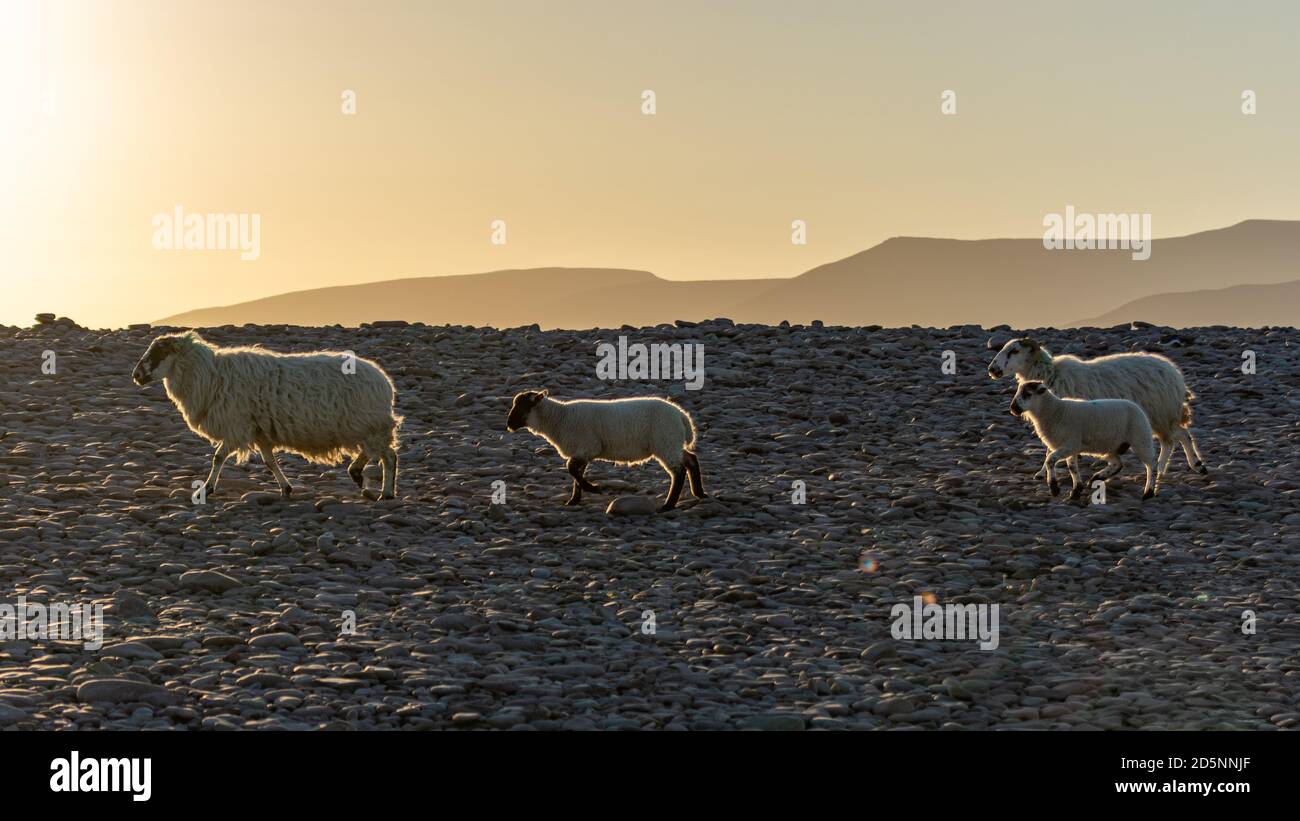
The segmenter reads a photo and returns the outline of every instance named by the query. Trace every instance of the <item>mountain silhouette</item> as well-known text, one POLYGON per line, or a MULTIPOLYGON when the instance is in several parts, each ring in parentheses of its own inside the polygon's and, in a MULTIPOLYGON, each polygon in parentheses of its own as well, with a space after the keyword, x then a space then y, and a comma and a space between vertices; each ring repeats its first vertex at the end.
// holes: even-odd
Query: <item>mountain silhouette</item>
POLYGON ((1135 300, 1098 317, 1071 323, 1080 326, 1109 327, 1136 320, 1177 327, 1192 327, 1216 325, 1243 327, 1283 326, 1294 327, 1300 319, 1300 280, 1269 285, 1242 285, 1220 289, 1160 294, 1135 300))
POLYGON ((1047 250, 1040 239, 961 240, 915 237, 892 238, 862 252, 788 278, 670 281, 647 271, 603 268, 545 268, 504 270, 477 274, 410 278, 298 291, 223 307, 204 308, 164 318, 154 324, 199 327, 246 324, 354 325, 376 320, 510 327, 539 323, 543 328, 585 328, 647 325, 724 316, 739 322, 765 323, 822 321, 836 325, 935 326, 970 324, 1028 327, 1078 325, 1080 317, 1099 317, 1091 325, 1138 319, 1174 326, 1214 324, 1282 324, 1277 305, 1296 305, 1285 288, 1274 292, 1246 290, 1198 301, 1187 293, 1284 284, 1296 279, 1300 254, 1300 221, 1251 220, 1221 229, 1153 241, 1150 259, 1134 261, 1131 250, 1047 250), (1244 317, 1268 318, 1269 323, 1240 321, 1244 317))

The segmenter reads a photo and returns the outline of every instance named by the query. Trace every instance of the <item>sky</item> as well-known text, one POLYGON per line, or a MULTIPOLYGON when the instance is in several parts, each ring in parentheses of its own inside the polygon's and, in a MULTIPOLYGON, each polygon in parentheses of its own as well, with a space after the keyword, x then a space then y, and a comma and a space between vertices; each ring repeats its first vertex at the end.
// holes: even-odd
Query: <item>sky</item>
POLYGON ((1094 213, 1150 213, 1155 236, 1175 236, 1255 218, 1300 219, 1300 48, 1300 5, 1278 2, 1016 3, 669 1, 278 2, 207 1, 34 3, 0 0, 0 324, 30 324, 35 312, 54 312, 93 327, 119 326, 300 289, 395 278, 546 266, 642 268, 671 279, 791 276, 902 234, 966 238, 1042 236, 1044 216, 1067 207, 1094 213), (231 248, 166 249, 156 220, 184 214, 241 214, 260 227, 256 259, 231 248), (805 223, 807 244, 791 243, 793 220, 805 223), (1255 92, 1255 114, 1241 111, 1245 90, 1255 92), (940 110, 948 90, 955 92, 956 114, 940 110), (654 114, 643 113, 646 90, 654 92, 654 114), (355 113, 345 113, 345 92, 355 93, 355 113))

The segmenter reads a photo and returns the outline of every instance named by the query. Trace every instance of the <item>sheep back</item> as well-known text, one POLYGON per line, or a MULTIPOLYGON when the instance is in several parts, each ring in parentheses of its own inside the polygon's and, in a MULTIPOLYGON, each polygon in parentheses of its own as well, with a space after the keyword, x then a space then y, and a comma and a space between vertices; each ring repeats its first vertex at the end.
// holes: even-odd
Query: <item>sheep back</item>
POLYGON ((403 420, 394 413, 395 386, 379 364, 357 356, 353 373, 344 373, 343 365, 349 354, 333 351, 285 354, 254 348, 214 348, 211 391, 208 404, 194 420, 186 413, 192 429, 212 441, 225 443, 240 460, 246 459, 259 442, 269 442, 274 448, 298 454, 309 461, 330 464, 368 448, 377 452, 384 447, 396 447, 397 431, 403 420))
POLYGON ((608 461, 623 464, 634 464, 656 457, 672 466, 680 463, 682 450, 694 450, 697 432, 688 413, 676 403, 656 396, 611 400, 545 400, 542 405, 543 428, 536 431, 549 441, 564 458, 608 461))
POLYGON ((1184 410, 1190 397, 1182 372, 1175 363, 1163 356, 1147 353, 1129 353, 1105 356, 1086 361, 1071 355, 1053 357, 1051 373, 1045 381, 1048 387, 1059 396, 1093 400, 1110 398, 1127 399, 1138 405, 1145 413, 1154 432, 1166 438, 1177 428, 1190 421, 1190 409, 1184 410))
POLYGON ((1102 456, 1120 452, 1124 445, 1131 447, 1143 458, 1147 458, 1152 448, 1152 430, 1145 412, 1133 401, 1121 399, 1084 400, 1059 397, 1052 405, 1051 409, 1040 416, 1031 417, 1039 437, 1050 447, 1055 448, 1064 445, 1074 445, 1082 454, 1102 456))

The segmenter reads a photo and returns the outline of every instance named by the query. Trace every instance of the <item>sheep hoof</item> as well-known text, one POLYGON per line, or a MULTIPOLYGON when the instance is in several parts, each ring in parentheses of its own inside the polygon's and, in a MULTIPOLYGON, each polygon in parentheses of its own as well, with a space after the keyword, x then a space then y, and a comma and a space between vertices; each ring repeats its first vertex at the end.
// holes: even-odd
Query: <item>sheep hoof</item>
POLYGON ((1077 501, 1081 498, 1083 489, 1082 485, 1074 488, 1070 495, 1071 500, 1077 501))
POLYGON ((579 500, 571 498, 565 502, 563 506, 575 506, 579 504, 579 500))
POLYGON ((203 487, 204 498, 214 495, 215 491, 215 485, 209 485, 205 484, 203 487))
POLYGON ((1049 486, 1050 491, 1053 496, 1059 495, 1060 491, 1060 483, 1054 479, 1050 481, 1049 486))
POLYGON ((670 511, 674 509, 675 505, 664 504, 658 508, 657 512, 662 513, 670 511))
POLYGON ((293 489, 292 486, 285 485, 281 490, 281 495, 284 499, 288 499, 291 497, 293 489))
POLYGON ((1203 464, 1198 465, 1198 472, 1202 475, 1208 475, 1208 468, 1203 464))
POLYGON ((1145 491, 1142 495, 1142 498, 1144 501, 1151 498, 1155 495, 1155 489, 1145 491))
POLYGON ((355 472, 349 472, 350 477, 359 488, 364 488, 364 475, 359 471, 355 472))

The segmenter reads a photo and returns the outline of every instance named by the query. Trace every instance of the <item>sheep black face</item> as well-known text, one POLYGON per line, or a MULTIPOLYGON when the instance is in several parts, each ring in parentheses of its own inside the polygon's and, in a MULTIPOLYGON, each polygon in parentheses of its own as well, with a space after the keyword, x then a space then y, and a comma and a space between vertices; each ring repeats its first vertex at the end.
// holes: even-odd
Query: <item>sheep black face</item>
POLYGON ((511 433, 527 426, 529 414, 549 394, 548 390, 544 389, 540 391, 527 391, 519 393, 514 397, 512 407, 508 417, 506 429, 511 433))
POLYGON ((1010 412, 1014 415, 1020 417, 1024 412, 1033 410, 1037 402, 1037 398, 1048 392, 1043 383, 1038 381, 1030 381, 1020 385, 1011 403, 1010 412))
POLYGON ((164 335, 154 339, 145 353, 134 368, 132 375, 133 379, 138 386, 145 386, 149 384, 156 378, 165 378, 169 371, 171 357, 177 352, 175 336, 164 335))
POLYGON ((991 379, 999 379, 1010 373, 1024 374, 1032 357, 1036 356, 1042 345, 1033 339, 1023 338, 1008 341, 988 366, 988 372, 991 379))

